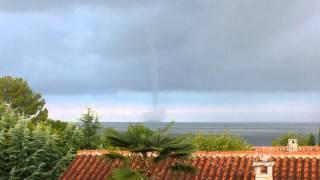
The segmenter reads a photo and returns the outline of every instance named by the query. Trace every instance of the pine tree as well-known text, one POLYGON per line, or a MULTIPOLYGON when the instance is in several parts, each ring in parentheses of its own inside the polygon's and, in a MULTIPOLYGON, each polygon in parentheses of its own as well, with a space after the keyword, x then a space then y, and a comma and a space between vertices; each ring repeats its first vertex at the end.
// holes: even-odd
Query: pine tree
POLYGON ((22 114, 26 117, 31 117, 35 118, 34 121, 42 121, 46 120, 48 114, 47 111, 44 106, 45 105, 45 101, 39 93, 35 93, 29 86, 27 82, 21 78, 15 78, 8 76, 3 76, 5 77, 0 77, 0 101, 2 101, 9 104, 17 113, 22 114))
POLYGON ((82 116, 80 119, 81 124, 81 128, 83 135, 83 144, 81 148, 84 149, 96 149, 100 146, 99 142, 100 144, 99 130, 101 129, 101 125, 99 121, 98 116, 89 108, 88 108, 86 113, 82 114, 82 116))
POLYGON ((313 134, 314 133, 310 133, 308 137, 308 145, 311 146, 315 146, 316 142, 315 143, 315 138, 313 134))

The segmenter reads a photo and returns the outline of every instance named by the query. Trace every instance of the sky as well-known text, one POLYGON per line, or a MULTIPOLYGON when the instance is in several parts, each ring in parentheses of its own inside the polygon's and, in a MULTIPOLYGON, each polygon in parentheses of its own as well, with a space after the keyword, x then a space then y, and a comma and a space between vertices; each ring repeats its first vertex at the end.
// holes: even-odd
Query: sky
POLYGON ((32 88, 43 95, 51 118, 69 121, 76 121, 88 106, 97 111, 102 121, 143 121, 153 109, 152 92, 155 83, 158 90, 158 110, 165 121, 169 120, 195 122, 206 121, 235 122, 253 121, 266 122, 319 121, 320 95, 320 53, 319 49, 320 35, 320 2, 315 0, 304 1, 298 0, 235 0, 197 0, 193 1, 179 0, 174 1, 166 0, 157 1, 143 0, 104 1, 100 0, 81 1, 71 0, 67 1, 31 0, 27 1, 13 0, 0 0, 0 76, 9 75, 26 79, 32 88))

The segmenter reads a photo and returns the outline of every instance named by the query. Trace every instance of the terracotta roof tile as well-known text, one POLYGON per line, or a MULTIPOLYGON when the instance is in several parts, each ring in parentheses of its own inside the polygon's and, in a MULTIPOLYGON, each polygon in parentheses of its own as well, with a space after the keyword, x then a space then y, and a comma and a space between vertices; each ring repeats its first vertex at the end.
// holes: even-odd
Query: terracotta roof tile
MULTIPOLYGON (((172 172, 169 165, 173 165, 174 161, 172 159, 161 162, 159 165, 151 167, 151 172, 154 173, 160 174, 161 179, 170 179, 174 176, 178 179, 192 180, 213 179, 221 180, 222 179, 231 180, 242 179, 247 180, 254 179, 255 177, 253 162, 259 160, 261 154, 270 155, 269 161, 274 161, 273 174, 274 179, 301 179, 320 180, 320 147, 300 147, 299 151, 291 153, 287 152, 284 147, 275 148, 267 147, 255 147, 255 150, 232 152, 196 152, 190 162, 193 165, 198 168, 198 173, 194 176, 188 174, 172 172)), ((80 151, 74 160, 60 178, 61 180, 78 179, 84 180, 89 179, 101 180, 110 175, 113 169, 120 166, 121 162, 117 160, 109 160, 98 158, 98 156, 106 153, 109 151, 80 151)), ((138 167, 140 163, 136 158, 131 165, 133 167, 138 167)), ((120 152, 126 155, 130 154, 124 151, 120 152)))

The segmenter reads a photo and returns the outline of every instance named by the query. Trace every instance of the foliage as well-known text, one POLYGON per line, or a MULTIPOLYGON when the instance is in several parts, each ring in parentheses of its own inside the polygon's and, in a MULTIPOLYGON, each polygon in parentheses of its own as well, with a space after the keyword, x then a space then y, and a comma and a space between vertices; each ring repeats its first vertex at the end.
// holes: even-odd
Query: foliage
POLYGON ((118 150, 121 148, 117 147, 113 147, 110 142, 108 138, 108 136, 111 130, 112 132, 113 128, 103 128, 101 132, 101 137, 100 135, 101 141, 101 145, 103 149, 112 150, 118 150))
POLYGON ((176 164, 172 168, 175 170, 185 171, 186 172, 195 173, 196 169, 192 166, 186 165, 186 161, 190 154, 195 151, 195 147, 193 145, 186 143, 185 137, 170 137, 167 133, 167 131, 172 124, 171 122, 166 128, 154 131, 146 127, 142 124, 130 124, 126 132, 121 132, 114 129, 109 129, 106 138, 113 147, 117 147, 123 150, 126 150, 131 152, 130 156, 126 157, 119 154, 109 154, 105 157, 113 159, 115 158, 120 160, 124 162, 121 169, 115 170, 111 177, 113 179, 121 179, 119 174, 124 175, 129 174, 133 176, 137 179, 141 178, 141 174, 143 175, 144 179, 149 178, 157 178, 160 174, 151 174, 150 167, 155 165, 163 160, 170 159, 176 159, 176 164), (139 169, 132 169, 129 171, 130 167, 128 165, 131 160, 133 159, 137 160, 142 163, 139 169))
POLYGON ((80 149, 85 145, 83 145, 84 141, 84 137, 83 133, 79 127, 73 124, 69 123, 68 124, 64 130, 59 133, 55 133, 59 136, 60 142, 60 146, 69 149, 73 149, 74 151, 74 152, 80 149))
POLYGON ((16 113, 8 106, 0 103, 1 114, 0 115, 0 123, 5 126, 0 126, 0 176, 4 179, 57 179, 60 174, 62 173, 69 163, 74 157, 74 149, 67 146, 57 135, 52 133, 52 128, 43 124, 39 124, 31 129, 28 126, 30 120, 23 117, 16 113), (9 126, 5 124, 11 124, 9 126))
POLYGON ((41 97, 42 96, 38 93, 33 92, 26 81, 21 78, 15 78, 8 76, 3 76, 5 77, 0 77, 0 101, 3 101, 9 104, 10 104, 11 108, 15 109, 17 113, 23 114, 27 118, 31 117, 35 118, 32 120, 39 122, 39 121, 43 121, 47 119, 48 113, 46 109, 44 108, 45 102, 45 100, 41 97))
POLYGON ((120 167, 122 168, 117 168, 112 171, 112 176, 108 179, 113 180, 144 180, 146 179, 142 172, 137 170, 132 170, 131 168, 127 167, 120 167))
POLYGON ((202 134, 200 133, 194 136, 191 136, 190 141, 201 151, 232 151, 245 150, 250 149, 250 145, 246 142, 246 140, 238 136, 232 135, 227 132, 225 132, 221 134, 202 134))
POLYGON ((25 80, 20 78, 4 77, 0 77, 0 179, 56 179, 62 173, 72 159, 77 150, 81 148, 95 149, 100 142, 98 131, 101 128, 97 117, 89 108, 87 113, 83 115, 81 119, 82 123, 81 127, 70 123, 48 119, 48 111, 44 107, 45 102, 41 95, 32 91, 25 80))
POLYGON ((80 148, 87 149, 97 149, 100 145, 101 140, 99 134, 99 130, 101 129, 101 125, 98 119, 98 116, 89 108, 88 108, 86 113, 82 114, 82 117, 80 118, 81 126, 81 130, 83 134, 83 146, 80 148))
POLYGON ((288 134, 284 134, 272 141, 272 146, 287 146, 288 140, 289 139, 296 139, 298 140, 298 144, 302 146, 306 146, 310 145, 308 140, 308 136, 304 134, 300 133, 286 133, 288 134))
POLYGON ((171 169, 172 170, 178 172, 187 172, 192 174, 196 174, 197 173, 196 169, 192 166, 187 164, 184 165, 180 164, 176 164, 172 166, 171 169))
POLYGON ((53 132, 54 132, 59 135, 63 132, 64 132, 68 125, 72 124, 71 123, 65 122, 58 120, 47 119, 45 122, 42 123, 44 124, 51 127, 53 132))
POLYGON ((128 162, 128 158, 119 153, 115 152, 111 152, 102 156, 105 157, 103 158, 114 160, 119 160, 123 161, 126 165, 128 162))
POLYGON ((310 133, 308 136, 308 145, 311 146, 315 146, 316 143, 315 140, 316 142, 315 137, 313 134, 314 133, 310 133))
POLYGON ((8 129, 12 128, 20 118, 20 116, 15 113, 15 111, 7 104, 0 101, 0 132, 7 131, 8 131, 8 129))

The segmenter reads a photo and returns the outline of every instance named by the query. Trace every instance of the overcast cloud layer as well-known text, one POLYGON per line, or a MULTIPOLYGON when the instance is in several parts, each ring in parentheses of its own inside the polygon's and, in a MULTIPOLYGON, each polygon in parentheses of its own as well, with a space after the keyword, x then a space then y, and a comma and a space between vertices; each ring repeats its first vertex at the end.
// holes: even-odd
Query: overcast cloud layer
POLYGON ((25 77, 36 90, 46 94, 88 94, 113 92, 121 90, 134 91, 145 91, 151 88, 150 64, 156 61, 159 72, 159 86, 161 90, 178 91, 241 91, 246 92, 259 91, 297 91, 301 92, 320 91, 320 53, 319 49, 320 35, 320 7, 318 1, 286 0, 258 1, 254 0, 236 1, 214 1, 210 0, 188 1, 107 1, 62 1, 32 0, 34 1, 0 0, 0 75, 9 75, 25 77))

